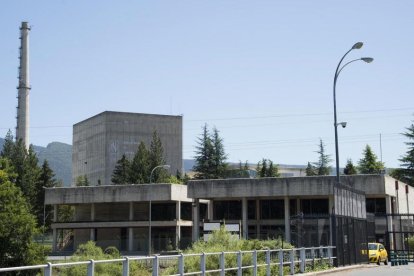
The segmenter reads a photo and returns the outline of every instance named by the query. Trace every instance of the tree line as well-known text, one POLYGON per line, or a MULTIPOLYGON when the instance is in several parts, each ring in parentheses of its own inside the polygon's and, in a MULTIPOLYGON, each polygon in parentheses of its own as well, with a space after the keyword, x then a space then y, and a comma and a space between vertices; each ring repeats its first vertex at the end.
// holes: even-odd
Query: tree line
POLYGON ((113 184, 140 184, 153 182, 154 183, 166 182, 171 183, 180 183, 181 179, 181 173, 177 171, 176 176, 172 176, 166 169, 161 167, 154 170, 152 170, 158 166, 167 165, 165 161, 163 145, 157 132, 154 130, 149 148, 141 141, 132 159, 130 161, 124 153, 118 161, 112 174, 111 180, 113 184))
MULTIPOLYGON (((354 165, 351 159, 348 159, 345 167, 342 173, 346 175, 363 174, 378 174, 384 170, 384 163, 378 160, 378 158, 369 145, 367 144, 362 153, 362 158, 358 162, 357 166, 354 165)), ((329 175, 331 171, 332 167, 329 165, 332 160, 325 150, 325 145, 321 138, 320 140, 317 152, 319 157, 317 162, 308 162, 307 166, 305 170, 306 176, 329 175)))
POLYGON ((22 140, 15 141, 10 130, 6 135, 4 144, 0 154, 0 267, 6 267, 36 264, 45 262, 46 251, 44 247, 34 242, 33 238, 35 234, 44 233, 50 226, 52 218, 51 211, 51 206, 45 206, 44 203, 45 188, 53 187, 61 184, 55 180, 55 176, 46 159, 41 166, 32 145, 27 150, 22 140))

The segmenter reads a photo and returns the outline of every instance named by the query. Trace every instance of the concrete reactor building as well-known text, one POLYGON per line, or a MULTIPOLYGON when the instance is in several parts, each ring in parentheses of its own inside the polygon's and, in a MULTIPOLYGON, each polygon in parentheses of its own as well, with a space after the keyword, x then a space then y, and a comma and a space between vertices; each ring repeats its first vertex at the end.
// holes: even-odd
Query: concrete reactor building
POLYGON ((163 145, 165 162, 170 166, 169 172, 174 174, 178 171, 182 172, 182 116, 178 116, 147 114, 106 111, 73 125, 72 185, 76 184, 76 179, 80 176, 86 176, 91 186, 112 184, 111 179, 112 174, 117 162, 124 154, 130 159, 132 159, 141 141, 149 147, 154 131, 156 131, 163 145))

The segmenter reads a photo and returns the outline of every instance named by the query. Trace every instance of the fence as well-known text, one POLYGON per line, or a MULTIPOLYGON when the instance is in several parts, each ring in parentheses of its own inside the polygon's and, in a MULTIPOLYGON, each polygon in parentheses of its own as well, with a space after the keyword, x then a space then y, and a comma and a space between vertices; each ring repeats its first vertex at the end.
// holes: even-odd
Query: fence
POLYGON ((288 270, 290 274, 301 273, 305 272, 309 266, 313 267, 317 262, 326 262, 332 265, 335 258, 332 254, 334 247, 330 246, 325 247, 300 248, 272 250, 263 250, 228 252, 170 255, 164 256, 160 255, 148 257, 126 257, 121 259, 101 260, 93 260, 76 262, 60 263, 49 263, 42 265, 29 266, 6 268, 0 268, 0 273, 5 272, 16 272, 26 270, 43 270, 43 276, 49 276, 53 275, 53 269, 82 265, 86 265, 87 276, 91 276, 95 275, 95 265, 107 263, 119 263, 123 276, 128 276, 130 271, 130 266, 132 262, 137 261, 145 262, 148 264, 153 276, 164 275, 203 275, 211 274, 223 276, 230 272, 235 275, 240 276, 248 269, 252 275, 258 275, 259 268, 268 276, 277 274, 284 275, 284 270, 288 270), (199 270, 195 271, 190 271, 185 265, 185 260, 190 258, 196 258, 199 264, 199 270), (162 273, 162 267, 176 266, 178 274, 166 274, 162 273), (237 263, 233 266, 226 267, 226 262, 231 258, 235 259, 237 263))

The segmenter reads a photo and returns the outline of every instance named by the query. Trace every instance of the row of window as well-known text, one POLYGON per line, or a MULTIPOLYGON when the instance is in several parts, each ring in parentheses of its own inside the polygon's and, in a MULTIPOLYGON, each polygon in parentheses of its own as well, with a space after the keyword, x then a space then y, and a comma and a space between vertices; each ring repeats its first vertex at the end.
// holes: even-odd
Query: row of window
MULTIPOLYGON (((248 220, 265 219, 285 219, 284 201, 282 198, 277 200, 248 200, 247 209, 248 220)), ((289 212, 291 217, 300 214, 307 216, 316 216, 329 214, 329 199, 289 199, 289 212)), ((118 204, 95 204, 95 221, 129 221, 129 203, 120 203, 118 204)), ((231 201, 213 201, 213 220, 242 220, 242 200, 233 200, 231 201)), ((156 221, 171 221, 176 219, 176 202, 152 204, 151 220, 156 221)), ((91 210, 90 205, 80 205, 76 207, 76 212, 72 218, 63 219, 59 218, 58 221, 91 221, 91 210)), ((368 213, 385 214, 385 198, 366 198, 366 210, 368 213)), ((149 203, 134 203, 133 210, 133 221, 147 221, 149 212, 149 203)), ((181 202, 180 215, 182 220, 192 220, 192 202, 181 202)), ((200 220, 207 219, 207 204, 200 204, 200 220)))

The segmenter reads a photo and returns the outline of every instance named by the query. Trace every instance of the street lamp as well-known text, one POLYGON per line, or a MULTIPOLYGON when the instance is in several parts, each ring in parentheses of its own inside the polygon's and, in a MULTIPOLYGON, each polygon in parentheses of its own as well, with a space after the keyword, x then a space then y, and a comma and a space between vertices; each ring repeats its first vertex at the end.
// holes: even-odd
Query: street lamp
POLYGON ((155 170, 159 168, 168 169, 170 168, 170 165, 161 165, 154 167, 151 172, 150 177, 150 184, 152 184, 152 177, 155 170))
POLYGON ((359 49, 363 46, 363 42, 358 42, 353 45, 351 49, 348 50, 340 60, 337 66, 335 73, 333 86, 333 90, 334 112, 334 120, 335 138, 335 142, 336 164, 336 183, 338 186, 340 182, 339 163, 339 157, 338 136, 337 126, 340 125, 344 128, 346 126, 346 122, 342 122, 338 123, 337 121, 336 100, 336 85, 338 77, 342 70, 349 64, 358 61, 363 61, 367 63, 371 63, 374 59, 370 57, 364 57, 352 60, 346 63, 342 66, 341 67, 342 62, 349 52, 350 52, 355 49, 359 49))
MULTIPOLYGON (((151 219, 152 213, 152 194, 150 190, 151 186, 149 186, 149 208, 149 223, 148 242, 148 254, 150 257, 151 253, 151 245, 152 225, 151 227, 152 221, 152 217, 151 219)), ((150 184, 152 184, 152 177, 155 170, 159 168, 168 169, 170 168, 170 165, 159 165, 155 167, 154 167, 151 172, 150 175, 150 184)))

